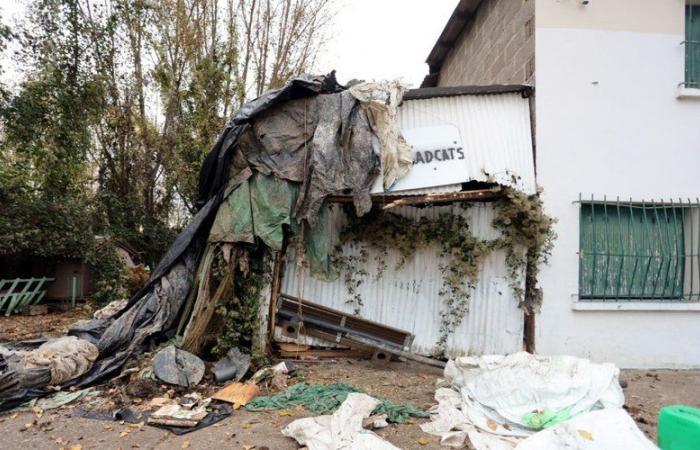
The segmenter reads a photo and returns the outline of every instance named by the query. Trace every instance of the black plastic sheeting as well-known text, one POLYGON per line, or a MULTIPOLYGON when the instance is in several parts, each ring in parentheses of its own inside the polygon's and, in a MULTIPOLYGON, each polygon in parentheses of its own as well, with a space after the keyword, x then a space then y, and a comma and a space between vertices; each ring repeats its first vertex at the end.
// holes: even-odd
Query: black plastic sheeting
MULTIPOLYGON (((302 76, 292 80, 282 88, 270 91, 243 106, 235 115, 205 159, 199 177, 198 211, 187 226, 176 239, 159 263, 147 284, 132 297, 124 309, 108 320, 94 320, 76 324, 68 333, 93 343, 99 348, 99 357, 88 372, 62 386, 81 388, 117 375, 129 358, 142 352, 148 342, 162 342, 173 336, 194 277, 200 257, 219 206, 233 186, 250 177, 254 170, 294 182, 302 183, 295 211, 297 221, 305 220, 313 228, 326 195, 352 193, 358 216, 366 213, 372 207, 368 191, 379 172, 379 156, 372 146, 372 133, 365 113, 358 102, 335 80, 335 73, 324 76, 302 76)), ((19 370, 4 370, 0 367, 0 411, 10 409, 30 399, 48 394, 45 377, 28 377, 19 370)))

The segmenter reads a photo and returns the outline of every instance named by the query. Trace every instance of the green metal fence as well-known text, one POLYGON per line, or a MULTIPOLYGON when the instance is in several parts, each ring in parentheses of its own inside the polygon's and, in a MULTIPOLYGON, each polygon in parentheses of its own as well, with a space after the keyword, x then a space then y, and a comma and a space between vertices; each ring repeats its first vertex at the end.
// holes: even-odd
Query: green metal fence
POLYGON ((580 198, 579 257, 579 299, 605 301, 652 301, 695 302, 700 301, 700 200, 658 201, 620 201, 596 200, 592 197, 589 201, 580 198))

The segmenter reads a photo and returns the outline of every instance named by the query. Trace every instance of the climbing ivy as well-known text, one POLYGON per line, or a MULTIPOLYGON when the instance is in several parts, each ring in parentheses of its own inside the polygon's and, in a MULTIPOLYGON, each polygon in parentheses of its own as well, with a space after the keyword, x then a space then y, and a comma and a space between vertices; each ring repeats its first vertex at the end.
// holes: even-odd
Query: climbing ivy
POLYGON ((270 258, 268 250, 262 245, 249 254, 247 249, 238 249, 243 253, 237 258, 232 258, 236 263, 232 265, 221 260, 215 260, 213 269, 214 277, 223 277, 224 271, 229 270, 233 271, 233 290, 218 302, 216 312, 222 323, 221 331, 217 331, 216 343, 212 350, 213 355, 224 356, 230 348, 237 347, 243 351, 249 351, 255 364, 260 366, 265 356, 264 343, 260 341, 260 322, 258 314, 260 306, 261 291, 271 282, 270 258))
POLYGON ((555 235, 552 230, 554 220, 545 214, 539 197, 527 195, 509 188, 502 188, 502 197, 495 203, 497 213, 492 225, 501 232, 501 237, 491 240, 479 239, 473 235, 466 219, 462 213, 469 207, 469 203, 457 203, 455 212, 442 214, 435 219, 423 217, 416 221, 394 213, 374 210, 359 219, 349 212, 349 224, 341 234, 339 244, 335 247, 332 259, 335 269, 343 275, 349 297, 347 302, 353 304, 355 314, 360 314, 364 303, 358 290, 369 275, 366 269, 371 249, 378 268, 374 276, 379 280, 387 268, 386 258, 390 248, 398 253, 399 259, 393 270, 400 270, 418 251, 435 244, 438 248, 441 261, 442 282, 439 294, 444 302, 441 315, 440 337, 437 343, 438 352, 443 353, 448 338, 461 323, 469 308, 470 295, 478 280, 479 268, 485 257, 495 249, 504 249, 511 286, 520 306, 529 314, 538 310, 542 297, 536 281, 540 265, 547 262, 555 235), (526 288, 522 288, 521 271, 524 263, 526 267, 526 288), (344 252, 343 247, 349 248, 351 252, 344 252))
POLYGON ((537 278, 541 265, 548 263, 556 233, 552 230, 555 220, 544 212, 542 201, 538 195, 529 196, 519 191, 508 188, 503 191, 503 197, 497 201, 497 216, 492 225, 501 231, 502 236, 499 240, 499 247, 506 250, 511 286, 520 302, 519 306, 528 314, 533 314, 539 311, 542 301, 542 292, 537 283, 537 278), (518 275, 524 263, 526 268, 525 288, 523 291, 518 275), (518 248, 526 250, 524 258, 517 252, 518 248))

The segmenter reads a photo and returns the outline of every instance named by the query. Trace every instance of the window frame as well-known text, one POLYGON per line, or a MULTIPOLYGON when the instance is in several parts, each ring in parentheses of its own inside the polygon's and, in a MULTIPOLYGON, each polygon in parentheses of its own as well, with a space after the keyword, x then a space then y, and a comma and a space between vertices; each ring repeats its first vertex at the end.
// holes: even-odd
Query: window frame
POLYGON ((681 303, 700 303, 700 200, 656 201, 608 201, 606 196, 603 200, 585 200, 579 195, 579 209, 578 278, 577 301, 587 303, 598 302, 602 303, 657 302, 676 304, 681 303), (595 233, 596 210, 605 208, 605 232, 595 233), (633 272, 628 271, 633 261, 635 272, 640 261, 647 271, 641 279, 633 272), (638 210, 656 214, 655 220, 640 222, 638 210), (595 286, 601 276, 604 283, 602 292, 595 286), (596 257, 606 261, 606 266, 596 266, 596 257), (610 260, 615 260, 616 274, 610 271, 610 260), (648 278, 650 266, 655 278, 648 278), (652 289, 650 293, 645 292, 648 286, 652 289), (615 212, 608 215, 608 208, 615 212), (589 226, 583 220, 591 220, 589 226), (615 221, 609 229, 610 220, 615 221), (588 217, 585 208, 590 208, 588 217), (613 289, 613 281, 618 288, 613 289), (662 276, 663 284, 658 282, 662 276), (614 238, 615 244, 609 244, 614 238))
POLYGON ((684 77, 683 86, 687 88, 696 89, 700 89, 700 1, 696 0, 686 0, 684 7, 684 77), (694 31, 689 29, 691 23, 696 23, 694 31), (696 21, 693 21, 693 14, 697 14, 696 21))

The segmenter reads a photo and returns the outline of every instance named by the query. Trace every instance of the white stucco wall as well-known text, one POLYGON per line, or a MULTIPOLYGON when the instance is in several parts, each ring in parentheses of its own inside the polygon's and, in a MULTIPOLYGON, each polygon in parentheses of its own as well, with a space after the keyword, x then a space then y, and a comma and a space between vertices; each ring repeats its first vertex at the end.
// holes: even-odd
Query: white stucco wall
MULTIPOLYGON (((536 8, 536 66, 537 174, 547 211, 558 219, 556 230, 559 236, 549 266, 541 272, 540 282, 544 290, 544 305, 537 322, 536 343, 538 352, 545 354, 569 354, 615 363, 622 367, 700 367, 700 311, 575 311, 573 307, 578 289, 578 204, 573 203, 579 195, 640 200, 700 197, 700 98, 676 99, 677 85, 684 80, 683 0, 643 0, 657 7, 647 9, 631 4, 635 15, 646 14, 638 23, 664 24, 658 27, 629 26, 629 20, 621 21, 617 32, 614 17, 593 9, 595 16, 576 0, 538 0, 536 8)), ((627 1, 591 0, 589 7, 627 1)))

